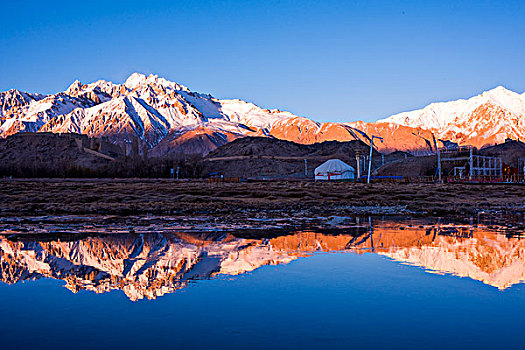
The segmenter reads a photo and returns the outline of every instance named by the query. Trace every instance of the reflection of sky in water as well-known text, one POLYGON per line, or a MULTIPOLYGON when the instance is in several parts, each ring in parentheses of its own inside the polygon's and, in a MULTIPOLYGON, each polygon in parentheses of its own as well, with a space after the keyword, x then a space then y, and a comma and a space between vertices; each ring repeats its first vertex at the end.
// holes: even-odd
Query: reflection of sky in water
POLYGON ((156 346, 166 348, 305 348, 367 346, 374 348, 474 348, 519 348, 523 342, 521 333, 525 325, 525 289, 521 284, 502 292, 472 280, 427 274, 422 269, 396 264, 380 256, 372 254, 318 254, 308 259, 299 259, 288 265, 267 266, 235 279, 222 278, 199 282, 180 292, 151 301, 130 302, 122 293, 97 294, 84 291, 74 295, 51 279, 12 285, 0 284, 1 306, 0 326, 3 344, 30 347, 45 343, 47 347, 70 348, 74 343, 80 348, 151 348, 156 346))
POLYGON ((150 348, 154 347, 175 348, 303 348, 367 346, 374 348, 521 348, 521 332, 525 325, 525 285, 521 283, 525 268, 525 241, 494 233, 480 227, 472 230, 411 226, 385 222, 374 226, 373 235, 330 235, 308 232, 262 240, 237 238, 229 235, 198 234, 127 235, 88 238, 66 242, 55 240, 18 242, 1 238, 1 279, 13 284, 0 283, 0 334, 3 348, 28 347, 69 348, 78 343, 78 348, 150 348), (447 275, 428 274, 425 269, 441 272, 447 275), (165 295, 152 302, 142 298, 152 298, 165 295), (331 254, 311 254, 331 250, 331 254), (63 288, 64 283, 77 294, 63 288), (424 267, 408 266, 395 261, 424 267), (496 285, 502 281, 509 285, 496 285))

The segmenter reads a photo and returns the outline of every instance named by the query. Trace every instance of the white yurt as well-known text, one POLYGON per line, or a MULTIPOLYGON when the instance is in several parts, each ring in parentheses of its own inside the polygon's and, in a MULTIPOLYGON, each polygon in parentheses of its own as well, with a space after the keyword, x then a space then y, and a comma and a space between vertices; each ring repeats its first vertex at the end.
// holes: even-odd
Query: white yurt
POLYGON ((315 170, 315 180, 351 180, 355 178, 355 170, 353 167, 338 159, 331 159, 318 166, 315 170))

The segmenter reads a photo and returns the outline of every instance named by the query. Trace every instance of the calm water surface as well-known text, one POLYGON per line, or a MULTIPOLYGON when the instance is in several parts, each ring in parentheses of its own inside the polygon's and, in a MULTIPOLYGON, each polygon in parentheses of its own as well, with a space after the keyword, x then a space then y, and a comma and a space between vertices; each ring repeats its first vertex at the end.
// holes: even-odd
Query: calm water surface
POLYGON ((357 347, 399 349, 523 349, 525 345, 525 242, 519 232, 483 225, 446 224, 441 221, 414 222, 373 219, 368 227, 368 221, 354 218, 334 218, 338 232, 322 233, 303 229, 277 238, 272 232, 260 233, 258 238, 222 232, 178 232, 136 233, 74 237, 55 234, 30 235, 4 231, 0 238, 0 336, 2 349, 93 349, 128 348, 201 349, 346 348, 357 347))

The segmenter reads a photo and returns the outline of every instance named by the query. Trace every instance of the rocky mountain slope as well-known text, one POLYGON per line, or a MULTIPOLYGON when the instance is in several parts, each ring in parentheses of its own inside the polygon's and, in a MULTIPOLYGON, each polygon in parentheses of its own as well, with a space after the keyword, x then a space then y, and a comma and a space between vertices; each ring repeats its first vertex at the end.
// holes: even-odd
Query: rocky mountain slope
POLYGON ((106 166, 115 158, 123 154, 118 146, 100 139, 89 139, 86 135, 68 134, 59 135, 48 133, 19 133, 0 140, 0 175, 4 176, 27 177, 32 177, 36 176, 45 177, 79 176, 82 170, 92 171, 106 166))
MULTIPOLYGON (((369 146, 363 142, 355 140, 346 142, 328 141, 307 145, 264 137, 248 137, 235 140, 211 152, 204 158, 202 174, 217 172, 227 177, 232 177, 276 179, 285 178, 305 178, 305 159, 306 163, 307 177, 314 178, 314 169, 327 160, 337 158, 358 169, 356 154, 361 154, 360 161, 361 174, 365 174, 367 164, 365 159, 369 154, 369 146)), ((393 152, 383 156, 378 152, 374 150, 373 155, 373 169, 390 162, 405 158, 405 154, 401 152, 393 152)))
POLYGON ((350 123, 320 123, 284 111, 264 109, 251 103, 235 99, 217 99, 209 95, 193 92, 184 86, 153 75, 134 73, 122 85, 101 80, 85 85, 76 80, 66 91, 51 95, 32 94, 12 89, 0 93, 0 138, 23 131, 63 133, 79 133, 94 137, 106 137, 115 143, 130 144, 134 138, 138 138, 157 154, 173 152, 205 154, 214 149, 239 137, 252 136, 265 136, 307 144, 326 141, 362 141, 368 144, 371 134, 384 137, 384 142, 376 144, 379 151, 396 151, 429 152, 441 145, 438 140, 449 140, 462 144, 472 144, 479 147, 501 142, 506 138, 524 138, 525 126, 522 118, 525 113, 525 94, 521 95, 500 87, 466 100, 432 104, 421 110, 399 114, 375 123, 354 122, 350 123))

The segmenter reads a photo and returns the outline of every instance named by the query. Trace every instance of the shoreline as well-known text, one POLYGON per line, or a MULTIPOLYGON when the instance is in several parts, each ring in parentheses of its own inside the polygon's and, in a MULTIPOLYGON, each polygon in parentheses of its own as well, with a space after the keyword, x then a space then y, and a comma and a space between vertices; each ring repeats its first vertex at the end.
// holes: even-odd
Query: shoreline
POLYGON ((360 215, 309 217, 288 217, 259 219, 255 218, 241 218, 234 216, 219 218, 212 216, 186 217, 180 216, 155 216, 59 215, 50 216, 0 217, 0 235, 10 240, 54 240, 67 241, 93 237, 125 237, 129 235, 186 235, 190 237, 222 237, 226 235, 241 238, 268 238, 294 235, 298 233, 309 233, 333 236, 346 235, 357 237, 375 232, 376 228, 386 225, 393 229, 400 231, 416 229, 424 229, 428 234, 437 233, 462 238, 469 237, 473 229, 481 228, 510 237, 523 238, 525 233, 525 227, 523 216, 495 215, 481 215, 469 218, 447 217, 417 217, 409 215, 360 215))

